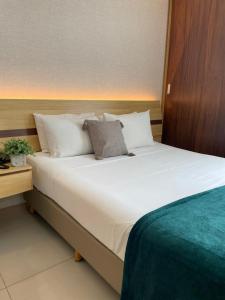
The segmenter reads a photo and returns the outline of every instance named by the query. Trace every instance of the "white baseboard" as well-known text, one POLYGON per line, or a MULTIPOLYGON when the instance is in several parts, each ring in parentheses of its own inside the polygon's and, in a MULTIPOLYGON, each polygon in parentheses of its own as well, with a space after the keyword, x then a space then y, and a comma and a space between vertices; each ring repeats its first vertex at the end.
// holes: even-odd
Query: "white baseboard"
POLYGON ((24 203, 24 199, 22 194, 18 194, 20 195, 17 195, 10 197, 2 199, 0 199, 0 209, 5 208, 11 206, 19 205, 20 204, 24 203))

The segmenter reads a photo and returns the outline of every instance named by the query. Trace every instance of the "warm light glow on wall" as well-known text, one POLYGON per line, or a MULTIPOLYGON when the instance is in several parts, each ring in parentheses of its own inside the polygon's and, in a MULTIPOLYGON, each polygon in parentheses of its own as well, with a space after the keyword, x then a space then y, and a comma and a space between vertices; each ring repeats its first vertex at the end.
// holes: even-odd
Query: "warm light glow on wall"
POLYGON ((145 101, 160 100, 155 96, 133 91, 128 92, 120 91, 105 91, 103 90, 99 91, 87 90, 83 91, 75 90, 64 90, 60 88, 59 90, 41 89, 30 88, 24 89, 20 87, 11 86, 5 87, 0 87, 0 99, 31 99, 47 100, 45 99, 52 100, 130 100, 128 101, 135 100, 133 101, 141 100, 145 101))
POLYGON ((168 5, 168 0, 149 1, 145 0, 132 1, 128 0, 118 1, 94 0, 54 1, 50 0, 38 1, 31 1, 3 1, 5 5, 1 5, 0 30, 0 43, 2 50, 0 58, 0 99, 18 99, 101 100, 161 100, 162 92, 167 25, 168 5))

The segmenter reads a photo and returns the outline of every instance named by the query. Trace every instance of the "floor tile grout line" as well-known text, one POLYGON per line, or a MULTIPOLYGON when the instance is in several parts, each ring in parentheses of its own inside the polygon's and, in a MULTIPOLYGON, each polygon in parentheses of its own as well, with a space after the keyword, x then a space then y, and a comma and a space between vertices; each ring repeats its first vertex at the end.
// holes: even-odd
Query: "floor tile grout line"
POLYGON ((0 278, 2 281, 4 285, 4 288, 2 289, 0 289, 1 290, 8 288, 7 287, 4 279, 1 273, 0 274, 0 278))
POLYGON ((7 285, 5 283, 6 289, 7 289, 17 284, 22 283, 22 282, 27 280, 38 275, 47 271, 64 263, 72 259, 74 257, 72 256, 71 256, 66 259, 51 266, 38 272, 23 279, 17 281, 11 284, 7 285))
POLYGON ((13 299, 7 287, 6 289, 7 293, 10 299, 10 300, 14 300, 13 299))
POLYGON ((13 299, 10 293, 7 288, 3 275, 0 273, 0 278, 2 281, 4 285, 4 288, 0 290, 6 290, 7 293, 10 299, 10 300, 14 300, 13 299))
POLYGON ((3 277, 1 273, 0 274, 0 279, 2 279, 4 286, 4 288, 2 289, 0 289, 0 291, 4 291, 4 289, 7 293, 10 299, 10 300, 14 300, 13 299, 7 287, 3 277))

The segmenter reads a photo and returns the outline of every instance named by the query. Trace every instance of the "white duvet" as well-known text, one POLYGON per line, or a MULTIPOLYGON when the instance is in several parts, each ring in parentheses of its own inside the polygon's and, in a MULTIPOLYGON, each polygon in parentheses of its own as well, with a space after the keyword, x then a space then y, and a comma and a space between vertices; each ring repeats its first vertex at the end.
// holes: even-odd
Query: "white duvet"
POLYGON ((40 153, 33 157, 29 157, 29 162, 33 167, 33 176, 34 184, 40 191, 56 201, 66 211, 107 247, 123 260, 130 230, 136 221, 147 213, 167 204, 187 196, 220 186, 225 185, 225 159, 216 157, 199 154, 156 143, 152 146, 134 150, 136 157, 129 157, 125 156, 96 161, 92 155, 79 156, 68 158, 50 158, 48 154, 40 153))

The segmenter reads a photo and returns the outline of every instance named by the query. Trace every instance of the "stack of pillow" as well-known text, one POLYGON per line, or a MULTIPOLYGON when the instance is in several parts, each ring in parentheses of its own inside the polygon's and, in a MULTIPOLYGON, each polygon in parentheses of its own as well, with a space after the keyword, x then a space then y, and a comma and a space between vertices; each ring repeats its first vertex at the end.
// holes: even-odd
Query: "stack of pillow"
POLYGON ((48 115, 39 114, 35 113, 34 116, 40 144, 42 152, 50 153, 51 156, 56 157, 67 157, 95 153, 96 159, 102 159, 108 157, 122 155, 127 155, 132 149, 151 145, 153 144, 153 140, 151 128, 149 111, 146 112, 125 114, 123 115, 115 115, 107 113, 104 113, 100 120, 94 113, 74 114, 48 115))

